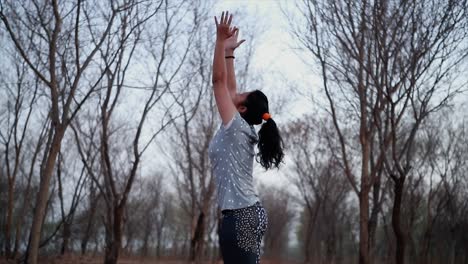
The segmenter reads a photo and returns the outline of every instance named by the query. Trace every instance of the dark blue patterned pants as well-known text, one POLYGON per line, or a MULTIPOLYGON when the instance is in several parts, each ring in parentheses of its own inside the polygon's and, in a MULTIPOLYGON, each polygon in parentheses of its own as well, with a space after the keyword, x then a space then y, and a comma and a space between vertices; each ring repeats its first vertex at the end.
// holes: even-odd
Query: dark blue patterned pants
POLYGON ((224 210, 222 213, 222 218, 220 222, 220 228, 219 235, 221 251, 223 258, 224 264, 259 264, 261 251, 260 247, 262 238, 267 228, 267 215, 265 210, 258 202, 255 205, 244 208, 232 210, 224 210))

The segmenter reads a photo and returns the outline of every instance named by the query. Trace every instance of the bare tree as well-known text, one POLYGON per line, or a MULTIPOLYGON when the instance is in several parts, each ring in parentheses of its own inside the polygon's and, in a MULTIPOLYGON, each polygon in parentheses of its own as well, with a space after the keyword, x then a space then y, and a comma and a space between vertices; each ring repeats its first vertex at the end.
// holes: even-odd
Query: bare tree
MULTIPOLYGON (((440 88, 440 80, 446 80, 466 56, 461 48, 465 48, 462 44, 466 37, 466 30, 463 26, 466 10, 466 1, 454 3, 425 2, 411 3, 404 1, 363 1, 354 2, 344 1, 305 1, 302 9, 308 29, 295 31, 297 37, 303 45, 318 60, 323 85, 328 103, 328 110, 333 119, 335 129, 341 146, 340 155, 344 172, 359 200, 360 210, 360 232, 359 263, 370 263, 369 203, 369 193, 381 172, 384 163, 391 159, 393 168, 401 168, 397 182, 401 187, 404 182, 402 175, 407 173, 401 163, 397 162, 402 157, 397 149, 402 146, 405 150, 411 149, 411 144, 398 141, 397 137, 400 125, 408 115, 412 115, 418 120, 424 118, 433 109, 437 109, 438 102, 430 106, 439 91, 449 91, 448 99, 454 90, 449 86, 440 88), (359 150, 353 149, 351 139, 358 139, 359 150), (394 154, 387 158, 387 150, 393 151, 394 154), (345 135, 345 131, 353 133, 351 137, 345 135)), ((397 262, 402 264, 404 253, 404 234, 398 227, 400 194, 397 194, 395 206, 394 228, 397 239, 397 262)), ((413 138, 419 125, 415 125, 409 138, 413 138)), ((444 103, 447 99, 442 99, 439 103, 444 103)))
POLYGON ((292 174, 290 179, 300 193, 301 206, 305 209, 301 220, 302 228, 301 238, 303 242, 304 262, 308 263, 316 261, 320 263, 339 263, 339 254, 338 250, 344 239, 339 231, 345 223, 344 219, 349 218, 349 208, 346 202, 350 189, 342 175, 342 171, 334 153, 338 147, 330 122, 325 118, 306 116, 300 120, 293 122, 288 126, 287 135, 287 140, 292 161, 292 174))
POLYGON ((143 155, 150 145, 172 120, 164 120, 165 115, 164 111, 157 129, 151 129, 149 139, 142 138, 148 118, 163 101, 164 96, 173 84, 186 59, 187 54, 191 46, 190 38, 197 32, 198 24, 194 15, 194 22, 188 24, 185 37, 176 26, 180 26, 187 22, 184 11, 189 3, 181 1, 177 3, 169 3, 165 1, 159 1, 151 11, 150 16, 142 16, 141 9, 146 7, 136 5, 129 8, 121 16, 124 25, 120 36, 116 39, 117 45, 126 46, 119 51, 114 61, 111 43, 100 49, 100 55, 105 65, 106 73, 103 82, 105 88, 100 96, 100 105, 99 126, 100 136, 98 145, 101 164, 99 174, 92 173, 93 169, 88 165, 88 172, 95 175, 94 181, 103 196, 107 210, 105 218, 106 228, 106 263, 114 263, 118 260, 119 251, 122 247, 123 229, 125 218, 125 208, 140 166, 143 155), (147 93, 143 98, 134 93, 135 99, 143 101, 143 106, 135 123, 119 119, 118 113, 122 110, 119 103, 123 96, 133 96, 127 93, 130 89, 141 89, 147 93), (138 87, 132 84, 130 72, 136 56, 142 59, 143 63, 153 63, 149 68, 152 76, 150 86, 138 87), (150 23, 158 23, 163 26, 151 30, 143 28, 141 23, 146 20, 150 23), (173 45, 176 37, 182 37, 178 41, 178 45, 173 45), (130 45, 125 45, 128 38, 132 41, 130 45), (133 142, 128 146, 121 142, 133 142), (146 47, 140 50, 136 47, 146 47), (170 60, 169 55, 174 55, 170 60), (178 53, 179 57, 174 56, 178 53))
POLYGON ((389 5, 383 2, 376 5, 375 18, 376 25, 374 31, 379 53, 376 57, 384 66, 391 62, 392 67, 386 69, 374 77, 377 81, 375 86, 380 86, 386 98, 387 106, 383 118, 390 127, 384 132, 390 136, 389 152, 384 159, 386 171, 394 183, 394 201, 392 215, 392 224, 396 239, 396 263, 405 263, 406 231, 401 223, 401 209, 405 180, 412 175, 412 168, 416 166, 414 159, 414 150, 421 124, 429 115, 447 105, 454 95, 458 94, 462 89, 454 82, 458 79, 457 68, 466 59, 468 52, 464 43, 468 38, 468 32, 464 26, 466 15, 468 11, 468 1, 453 3, 422 2, 410 3, 402 2, 397 6, 389 5), (398 43, 386 36, 385 30, 392 33, 394 39, 400 39, 398 43), (403 30, 410 27, 410 31, 403 30))
POLYGON ((87 190, 85 197, 87 202, 83 207, 84 207, 77 217, 77 220, 83 227, 81 231, 80 239, 81 255, 86 254, 92 234, 97 232, 97 221, 98 216, 97 211, 102 208, 103 200, 99 187, 96 183, 100 168, 98 165, 99 159, 98 137, 97 122, 90 113, 92 111, 84 111, 81 115, 77 117, 71 125, 73 133, 73 138, 77 147, 77 151, 79 158, 85 169, 86 177, 91 180, 84 183, 87 190))
POLYGON ((419 259, 420 263, 426 263, 437 256, 442 260, 452 263, 463 263, 463 258, 467 258, 466 254, 456 254, 457 251, 463 252, 463 245, 466 245, 464 239, 457 234, 463 231, 463 226, 466 222, 468 204, 466 200, 467 193, 463 191, 466 185, 466 174, 468 166, 467 147, 467 136, 466 121, 453 121, 445 119, 447 110, 439 114, 437 118, 428 119, 422 126, 422 132, 419 138, 424 138, 424 146, 417 145, 416 148, 422 147, 423 151, 427 151, 427 161, 426 168, 430 171, 431 176, 427 192, 426 201, 425 229, 422 238, 423 246, 419 253, 419 259), (445 249, 436 253, 434 249, 442 244, 448 245, 445 249), (444 231, 448 236, 439 234, 444 231))
POLYGON ((126 212, 124 230, 124 235, 126 242, 124 247, 126 254, 135 254, 144 257, 148 257, 155 256, 159 258, 165 254, 167 254, 166 249, 174 242, 170 235, 171 232, 177 228, 171 220, 175 204, 172 193, 167 190, 168 182, 164 178, 164 174, 158 172, 143 178, 136 179, 134 191, 129 200, 126 212))
POLYGON ((261 199, 262 204, 267 212, 268 218, 268 227, 264 236, 264 256, 272 260, 279 260, 286 257, 290 239, 291 224, 294 216, 294 212, 292 206, 292 200, 291 195, 284 189, 274 186, 261 185, 258 189, 261 199))
POLYGON ((21 168, 26 165, 24 152, 27 147, 25 143, 28 140, 27 135, 30 131, 31 117, 39 96, 38 94, 39 84, 36 78, 36 83, 28 81, 27 70, 27 65, 18 60, 18 54, 14 53, 12 60, 14 64, 14 78, 8 79, 4 76, 4 85, 7 99, 5 113, 7 114, 1 124, 5 124, 0 131, 0 137, 3 148, 3 157, 8 188, 7 192, 6 221, 4 232, 5 236, 5 255, 10 258, 16 254, 16 250, 14 251, 12 243, 14 212, 14 204, 17 197, 15 197, 16 189, 16 185, 21 168))
POLYGON ((40 185, 37 197, 28 250, 28 263, 37 263, 37 259, 42 226, 49 194, 49 187, 62 140, 70 123, 93 92, 106 70, 96 71, 95 55, 108 38, 112 31, 121 28, 118 18, 118 14, 137 4, 137 2, 131 1, 118 3, 114 1, 106 2, 88 2, 80 1, 76 3, 52 1, 48 2, 40 2, 36 1, 20 3, 13 1, 2 2, 0 9, 0 17, 11 41, 31 70, 44 84, 49 89, 50 105, 50 117, 52 121, 52 126, 48 133, 51 142, 44 151, 44 165, 41 170, 40 185), (94 17, 95 12, 103 12, 101 17, 94 17), (85 83, 83 76, 87 79, 85 83))
MULTIPOLYGON (((85 193, 85 188, 90 180, 89 174, 87 172, 85 167, 80 165, 79 159, 76 159, 77 153, 73 151, 69 148, 65 154, 63 150, 59 153, 56 172, 58 188, 58 195, 60 207, 61 220, 59 226, 62 232, 61 236, 62 240, 62 245, 59 253, 63 255, 70 252, 70 245, 72 241, 72 229, 75 219, 76 213, 85 193), (66 191, 69 187, 71 192, 71 197, 66 196, 66 191), (65 199, 71 199, 67 210, 65 199), (64 186, 64 181, 69 184, 64 186)), ((69 138, 65 145, 72 146, 73 139, 69 138)))
POLYGON ((171 139, 174 145, 174 153, 170 153, 174 156, 176 173, 181 173, 181 179, 176 175, 177 189, 180 196, 188 198, 182 200, 182 206, 186 212, 190 220, 190 251, 189 260, 198 263, 202 260, 205 245, 206 231, 208 225, 208 221, 212 212, 215 187, 213 176, 210 169, 207 151, 210 142, 215 130, 217 118, 213 103, 214 101, 211 95, 211 88, 209 80, 209 72, 202 68, 210 62, 201 51, 201 46, 198 52, 196 59, 191 59, 191 64, 199 63, 196 74, 200 77, 187 80, 182 88, 183 93, 179 96, 173 93, 175 102, 181 111, 180 121, 176 121, 173 126, 176 133, 171 139))

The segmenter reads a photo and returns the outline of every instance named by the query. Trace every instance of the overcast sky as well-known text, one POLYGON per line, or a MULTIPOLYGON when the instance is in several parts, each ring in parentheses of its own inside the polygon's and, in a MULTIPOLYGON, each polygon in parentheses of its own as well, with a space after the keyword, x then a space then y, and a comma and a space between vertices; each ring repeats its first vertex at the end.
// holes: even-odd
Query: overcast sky
MULTIPOLYGON (((240 38, 242 38, 242 25, 249 27, 253 31, 257 31, 259 34, 255 36, 255 53, 251 62, 255 71, 263 73, 264 89, 267 94, 276 92, 268 89, 282 89, 278 92, 287 92, 296 87, 313 82, 310 72, 310 67, 305 65, 298 55, 297 47, 297 43, 289 32, 287 20, 281 9, 294 10, 297 1, 273 0, 223 0, 218 2, 213 9, 213 15, 220 15, 223 10, 227 10, 240 14, 234 17, 233 21, 235 25, 241 24, 240 33, 240 38), (278 84, 285 85, 279 87, 278 84)), ((288 113, 272 113, 272 115, 281 117, 290 116, 298 116, 308 110, 309 101, 305 100, 297 104, 288 105, 288 113)))

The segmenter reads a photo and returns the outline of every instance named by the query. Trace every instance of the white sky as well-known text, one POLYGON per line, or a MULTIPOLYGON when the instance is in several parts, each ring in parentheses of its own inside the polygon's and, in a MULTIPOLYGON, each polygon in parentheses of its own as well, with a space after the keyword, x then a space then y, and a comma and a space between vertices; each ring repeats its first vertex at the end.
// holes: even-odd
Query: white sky
MULTIPOLYGON (((267 94, 279 92, 285 94, 296 86, 304 86, 304 84, 313 83, 310 66, 306 66, 296 53, 293 48, 298 46, 293 37, 289 32, 287 21, 285 16, 282 12, 281 7, 294 8, 297 1, 287 0, 222 0, 217 2, 213 9, 213 15, 220 16, 221 12, 225 10, 239 14, 233 18, 234 25, 241 24, 240 29, 240 37, 242 40, 242 25, 253 28, 250 30, 258 31, 260 35, 255 36, 255 53, 251 61, 254 70, 262 73, 267 76, 262 76, 265 87, 263 87, 267 94), (271 91, 268 89, 276 89, 271 91)), ((300 100, 300 102, 291 106, 287 109, 289 113, 272 113, 273 115, 282 117, 299 116, 310 109, 310 101, 306 100, 300 100)))

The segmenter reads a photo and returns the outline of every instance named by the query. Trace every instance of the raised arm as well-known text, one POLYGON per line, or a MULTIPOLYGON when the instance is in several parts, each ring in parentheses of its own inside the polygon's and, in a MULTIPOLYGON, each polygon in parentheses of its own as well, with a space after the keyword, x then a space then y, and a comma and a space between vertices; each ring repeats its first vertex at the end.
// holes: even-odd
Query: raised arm
POLYGON ((226 40, 225 45, 225 60, 227 72, 227 86, 230 94, 233 99, 237 92, 237 87, 236 80, 234 64, 234 53, 235 49, 241 45, 245 40, 238 41, 239 29, 235 27, 234 28, 234 34, 226 40))
POLYGON ((223 124, 228 124, 232 119, 237 110, 233 103, 232 98, 228 89, 228 76, 225 61, 225 43, 230 37, 234 35, 234 29, 230 28, 232 17, 228 12, 223 12, 219 24, 216 16, 215 19, 217 31, 213 63, 212 80, 215 98, 218 110, 220 114, 223 124))

